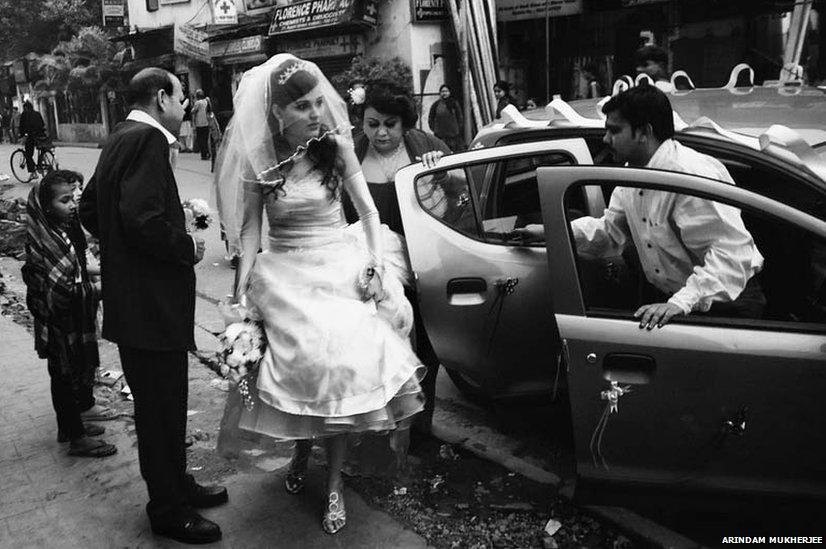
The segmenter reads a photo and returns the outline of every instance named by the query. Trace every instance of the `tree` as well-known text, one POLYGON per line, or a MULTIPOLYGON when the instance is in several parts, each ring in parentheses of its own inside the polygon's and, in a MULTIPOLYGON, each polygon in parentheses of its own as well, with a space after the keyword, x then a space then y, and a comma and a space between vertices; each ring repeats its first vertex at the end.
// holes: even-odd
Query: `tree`
POLYGON ((30 52, 41 53, 48 53, 62 40, 68 40, 82 27, 99 24, 101 16, 99 0, 0 0, 0 51, 7 61, 20 57, 30 52))
POLYGON ((366 83, 376 80, 389 80, 401 85, 413 96, 413 83, 412 70, 401 57, 385 58, 371 58, 357 57, 353 61, 349 69, 332 77, 332 83, 341 94, 346 97, 346 92, 354 83, 366 83))
POLYGON ((116 78, 117 68, 113 58, 116 50, 100 27, 84 27, 79 30, 76 36, 67 41, 61 42, 50 53, 34 57, 31 66, 35 81, 34 88, 42 91, 46 90, 61 91, 82 88, 97 90, 105 83, 113 83, 112 79, 116 78))

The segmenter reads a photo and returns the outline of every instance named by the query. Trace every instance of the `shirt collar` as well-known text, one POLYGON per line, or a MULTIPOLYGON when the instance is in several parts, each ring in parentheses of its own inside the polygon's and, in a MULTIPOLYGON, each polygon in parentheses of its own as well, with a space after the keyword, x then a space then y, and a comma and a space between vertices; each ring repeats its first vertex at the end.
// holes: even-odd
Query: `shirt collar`
POLYGON ((652 156, 646 166, 649 168, 655 168, 662 167, 670 161, 674 161, 678 153, 678 142, 672 139, 667 139, 661 144, 652 156))
POLYGON ((177 141, 177 138, 165 128, 153 117, 144 111, 136 109, 133 109, 129 114, 126 119, 147 124, 161 131, 166 139, 169 145, 171 145, 177 141))

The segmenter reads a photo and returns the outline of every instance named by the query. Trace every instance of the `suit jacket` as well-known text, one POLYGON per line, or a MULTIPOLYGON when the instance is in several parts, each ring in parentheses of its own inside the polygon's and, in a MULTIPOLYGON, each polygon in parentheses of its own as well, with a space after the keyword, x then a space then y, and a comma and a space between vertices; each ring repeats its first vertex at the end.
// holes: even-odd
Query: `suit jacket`
POLYGON ((100 239, 103 302, 104 308, 103 337, 120 345, 142 349, 167 351, 194 349, 195 268, 193 239, 187 234, 185 218, 169 158, 169 145, 160 130, 141 122, 128 120, 118 125, 104 146, 94 174, 82 195, 79 211, 82 222, 89 232, 100 239))

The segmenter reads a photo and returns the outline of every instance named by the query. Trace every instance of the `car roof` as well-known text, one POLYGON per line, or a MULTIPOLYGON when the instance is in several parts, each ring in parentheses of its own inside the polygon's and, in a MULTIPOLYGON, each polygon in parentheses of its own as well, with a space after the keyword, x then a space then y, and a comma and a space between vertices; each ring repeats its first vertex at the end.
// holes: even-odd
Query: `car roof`
MULTIPOLYGON (((806 86, 754 86, 745 88, 705 88, 667 93, 676 115, 690 126, 677 133, 688 133, 740 144, 753 149, 762 148, 765 153, 782 159, 786 162, 797 164, 826 182, 826 158, 820 156, 821 152, 826 154, 826 92, 818 88, 806 86), (771 147, 761 147, 758 139, 768 133, 774 135, 777 124, 793 131, 782 133, 785 138, 802 141, 793 146, 773 138, 771 147), (696 121, 700 127, 692 126, 696 121)), ((482 128, 471 144, 471 148, 489 147, 498 145, 502 138, 537 132, 537 138, 555 128, 599 128, 601 124, 601 106, 609 98, 597 98, 564 102, 557 97, 546 107, 521 112, 525 126, 497 121, 482 128)))

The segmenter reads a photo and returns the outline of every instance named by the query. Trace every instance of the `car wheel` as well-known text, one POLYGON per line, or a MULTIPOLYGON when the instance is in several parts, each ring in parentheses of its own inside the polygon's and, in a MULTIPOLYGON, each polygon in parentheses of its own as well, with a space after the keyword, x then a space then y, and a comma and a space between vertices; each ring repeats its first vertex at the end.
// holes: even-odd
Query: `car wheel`
POLYGON ((445 368, 448 375, 461 394, 470 401, 479 404, 488 404, 492 402, 492 397, 484 389, 483 385, 465 374, 461 372, 445 368))

